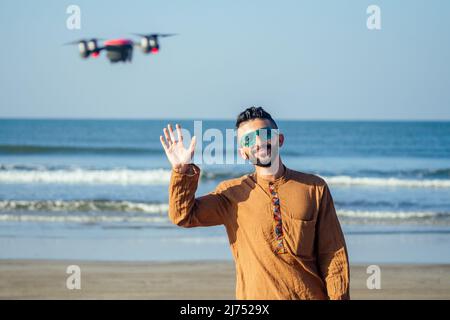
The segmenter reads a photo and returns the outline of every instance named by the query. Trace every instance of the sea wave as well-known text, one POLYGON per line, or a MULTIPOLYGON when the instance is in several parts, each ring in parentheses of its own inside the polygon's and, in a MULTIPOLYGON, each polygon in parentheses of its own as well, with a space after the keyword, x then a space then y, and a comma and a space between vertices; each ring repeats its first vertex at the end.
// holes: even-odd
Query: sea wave
POLYGON ((168 223, 168 218, 161 216, 127 216, 95 215, 82 215, 78 214, 74 215, 46 215, 24 214, 0 214, 0 221, 9 222, 27 222, 68 223, 96 224, 103 223, 143 223, 147 224, 168 223))
MULTIPOLYGON (((167 169, 145 169, 117 168, 105 169, 70 167, 54 167, 38 165, 16 165, 0 164, 0 183, 11 183, 22 184, 33 183, 56 184, 84 184, 129 185, 165 185, 169 183, 171 171, 167 169)), ((412 179, 393 177, 365 177, 346 175, 328 175, 323 177, 329 185, 346 186, 400 187, 417 188, 450 188, 450 179, 412 179)), ((223 180, 241 176, 246 173, 235 168, 227 170, 202 170, 201 179, 206 180, 223 180)))
POLYGON ((389 170, 367 169, 363 169, 356 172, 360 175, 382 177, 410 178, 450 178, 450 168, 416 168, 418 169, 394 170, 389 170))
POLYGON ((158 213, 162 214, 167 212, 168 208, 168 204, 164 203, 150 203, 126 201, 96 200, 74 200, 70 201, 56 200, 2 200, 0 203, 0 211, 24 211, 69 212, 129 212, 152 213, 158 213))
MULTIPOLYGON (((9 222, 42 222, 53 223, 87 223, 91 224, 108 223, 125 223, 158 224, 171 225, 170 221, 166 215, 131 215, 89 214, 85 214, 78 212, 74 213, 52 214, 41 214, 34 212, 9 212, 1 213, 4 211, 0 209, 0 221, 9 222)), ((391 223, 400 223, 416 222, 423 223, 429 221, 439 224, 446 224, 450 223, 450 212, 412 211, 410 212, 382 211, 339 210, 337 213, 343 224, 350 223, 376 223, 382 221, 388 221, 391 223)))
MULTIPOLYGON (((19 184, 32 183, 59 184, 90 184, 135 185, 164 185, 168 184, 170 180, 171 170, 165 169, 132 169, 126 168, 104 169, 68 168, 63 169, 54 167, 50 168, 41 166, 13 166, 2 165, 0 168, 0 183, 15 183, 19 184)), ((209 171, 201 171, 201 179, 206 180, 228 179, 240 176, 245 172, 233 171, 219 171, 215 172, 209 171)))
POLYGON ((450 188, 450 179, 411 179, 389 178, 361 177, 343 176, 333 176, 329 177, 323 177, 329 185, 348 186, 363 186, 386 187, 399 187, 422 188, 450 188))
MULTIPOLYGON (((138 222, 146 223, 163 222, 169 222, 167 214, 168 208, 168 203, 153 203, 126 201, 98 200, 0 200, 0 221, 32 221, 55 222, 138 222)), ((368 210, 361 210, 337 209, 337 215, 345 221, 352 220, 356 221, 367 220, 377 221, 378 220, 416 221, 435 220, 450 221, 450 212, 442 211, 434 211, 368 210)))
POLYGON ((96 169, 90 170, 77 168, 79 169, 67 170, 8 170, 0 171, 0 183, 31 183, 76 184, 117 184, 121 185, 138 184, 150 185, 155 184, 167 184, 170 179, 170 170, 161 169, 143 170, 119 169, 100 170, 96 169))
MULTIPOLYGON (((450 178, 450 168, 411 168, 413 169, 399 170, 385 170, 373 169, 347 170, 336 172, 329 170, 322 171, 321 174, 325 176, 340 176, 388 178, 411 179, 422 179, 426 178, 445 179, 450 178)), ((96 166, 79 168, 75 165, 53 165, 18 163, 0 163, 0 171, 22 170, 23 171, 48 171, 63 170, 84 169, 88 170, 97 169, 104 169, 113 170, 116 168, 104 168, 96 166)), ((237 168, 235 166, 232 171, 228 169, 220 170, 208 171, 207 175, 213 178, 220 177, 233 177, 245 174, 249 167, 240 169, 242 170, 233 170, 237 168)), ((128 167, 122 168, 132 170, 138 168, 128 167)))
POLYGON ((359 219, 384 220, 413 220, 436 219, 443 219, 450 218, 450 212, 423 211, 389 211, 349 210, 338 210, 337 215, 342 218, 359 219))

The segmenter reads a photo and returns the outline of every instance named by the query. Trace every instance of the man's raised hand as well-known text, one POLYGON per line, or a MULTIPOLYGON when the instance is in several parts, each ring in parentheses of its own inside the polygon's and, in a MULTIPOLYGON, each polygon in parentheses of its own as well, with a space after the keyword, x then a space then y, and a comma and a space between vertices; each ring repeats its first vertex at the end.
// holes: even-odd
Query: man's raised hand
POLYGON ((168 159, 171 164, 173 169, 181 173, 186 172, 192 160, 194 153, 196 141, 196 137, 194 135, 188 148, 186 149, 183 144, 183 137, 180 124, 176 124, 176 128, 178 139, 176 139, 171 125, 169 124, 167 128, 163 128, 164 136, 160 136, 160 140, 165 152, 168 159))

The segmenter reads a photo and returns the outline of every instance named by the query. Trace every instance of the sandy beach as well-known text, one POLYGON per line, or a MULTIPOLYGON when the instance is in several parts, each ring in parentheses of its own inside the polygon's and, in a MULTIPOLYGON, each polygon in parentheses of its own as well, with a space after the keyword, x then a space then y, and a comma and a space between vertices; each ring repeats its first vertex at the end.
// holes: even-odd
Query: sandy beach
MULTIPOLYGON (((235 278, 234 265, 230 262, 211 261, 205 262, 111 262, 31 260, 0 260, 0 299, 7 299, 234 299, 235 278), (66 268, 70 265, 78 265, 81 269, 81 290, 67 290, 66 285, 66 268)), ((381 265, 381 289, 368 290, 366 286, 366 266, 354 265, 351 269, 351 299, 450 299, 450 265, 381 265)))

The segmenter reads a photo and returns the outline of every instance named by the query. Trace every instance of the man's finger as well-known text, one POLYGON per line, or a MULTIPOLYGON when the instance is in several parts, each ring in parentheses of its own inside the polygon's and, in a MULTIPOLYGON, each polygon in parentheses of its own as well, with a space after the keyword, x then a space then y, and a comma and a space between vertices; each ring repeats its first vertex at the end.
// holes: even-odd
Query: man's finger
POLYGON ((162 135, 160 136, 160 140, 164 150, 167 151, 168 146, 162 135))
POLYGON ((165 128, 163 129, 164 135, 165 137, 169 146, 172 144, 172 141, 168 131, 167 128, 165 128))
POLYGON ((182 142, 183 141, 183 137, 181 127, 179 124, 176 124, 176 129, 178 137, 178 140, 182 142))
POLYGON ((169 134, 171 139, 173 143, 176 143, 176 140, 173 132, 173 128, 172 128, 171 124, 168 124, 169 134))

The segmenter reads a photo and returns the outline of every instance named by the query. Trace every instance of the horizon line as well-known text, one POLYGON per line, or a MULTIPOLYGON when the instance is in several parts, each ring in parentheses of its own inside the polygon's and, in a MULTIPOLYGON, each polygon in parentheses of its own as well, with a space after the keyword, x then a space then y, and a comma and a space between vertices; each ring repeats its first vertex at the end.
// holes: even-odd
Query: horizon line
MULTIPOLYGON (((89 121, 166 121, 170 119, 184 121, 235 121, 235 118, 214 118, 216 117, 190 118, 184 117, 178 118, 174 117, 170 118, 152 117, 147 118, 145 117, 141 118, 133 117, 74 117, 70 118, 64 117, 0 117, 0 121, 3 120, 42 120, 65 121, 78 121, 82 120, 89 121)), ((332 121, 341 122, 414 122, 450 122, 450 119, 416 119, 388 118, 384 119, 380 118, 340 118, 336 119, 330 118, 287 118, 281 117, 276 119, 276 121, 321 121, 328 122, 332 121)))

